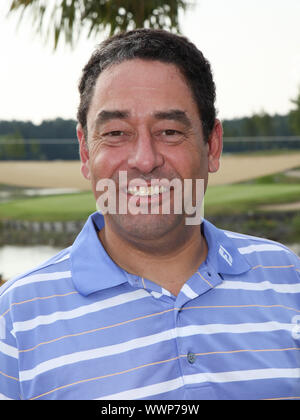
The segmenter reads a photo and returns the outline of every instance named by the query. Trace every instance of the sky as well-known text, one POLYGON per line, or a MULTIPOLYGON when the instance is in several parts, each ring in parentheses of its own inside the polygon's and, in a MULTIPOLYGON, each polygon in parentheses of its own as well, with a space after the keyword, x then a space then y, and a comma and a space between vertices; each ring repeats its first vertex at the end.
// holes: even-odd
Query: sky
MULTIPOLYGON (((180 14, 179 20, 183 35, 187 36, 203 53, 211 63, 217 90, 217 105, 219 119, 237 118, 264 111, 272 115, 276 113, 283 115, 293 108, 291 100, 296 97, 300 88, 300 0, 197 0, 195 5, 189 11, 180 14)), ((27 14, 17 30, 18 17, 12 15, 7 17, 7 11, 11 0, 0 0, 0 120, 29 120, 39 124, 42 120, 57 118, 75 119, 79 100, 77 87, 82 68, 88 60, 96 45, 105 38, 105 33, 89 39, 85 33, 73 50, 62 41, 58 48, 54 53, 52 39, 47 43, 32 30, 32 22, 27 14)))

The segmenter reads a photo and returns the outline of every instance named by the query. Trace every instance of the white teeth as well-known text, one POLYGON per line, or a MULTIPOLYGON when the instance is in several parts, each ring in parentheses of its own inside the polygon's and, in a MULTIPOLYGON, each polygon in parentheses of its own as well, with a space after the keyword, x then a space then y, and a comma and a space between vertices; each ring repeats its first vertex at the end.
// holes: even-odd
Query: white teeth
POLYGON ((138 188, 137 186, 128 188, 127 191, 129 193, 132 195, 139 196, 149 196, 158 195, 159 193, 163 193, 168 191, 168 189, 167 188, 163 186, 155 185, 156 186, 144 187, 143 186, 138 188))
POLYGON ((160 186, 159 188, 159 192, 162 193, 169 191, 168 190, 168 188, 163 186, 160 186))

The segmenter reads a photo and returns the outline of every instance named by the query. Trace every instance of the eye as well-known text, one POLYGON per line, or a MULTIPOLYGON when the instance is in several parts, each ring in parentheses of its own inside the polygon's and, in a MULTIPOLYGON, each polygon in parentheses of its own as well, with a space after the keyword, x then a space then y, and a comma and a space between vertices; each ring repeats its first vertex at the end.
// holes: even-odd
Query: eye
POLYGON ((103 135, 105 136, 114 137, 121 136, 125 135, 125 132, 119 130, 115 130, 115 131, 108 132, 103 135))
POLYGON ((177 130, 172 129, 169 129, 165 130, 161 133, 164 133, 162 134, 168 136, 181 135, 182 133, 177 130))
POLYGON ((172 144, 174 144, 172 145, 181 143, 184 139, 184 133, 175 129, 164 129, 166 130, 162 130, 157 133, 157 138, 166 143, 172 144))
POLYGON ((121 146, 127 143, 131 138, 132 137, 130 132, 129 131, 117 130, 110 130, 112 131, 107 131, 102 133, 100 136, 102 139, 102 144, 106 144, 108 146, 121 146))

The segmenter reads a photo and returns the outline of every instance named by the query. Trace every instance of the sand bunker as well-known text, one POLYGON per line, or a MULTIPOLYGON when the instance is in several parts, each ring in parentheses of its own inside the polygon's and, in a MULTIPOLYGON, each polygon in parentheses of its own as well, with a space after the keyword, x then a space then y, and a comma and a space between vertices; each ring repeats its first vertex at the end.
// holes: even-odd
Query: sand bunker
MULTIPOLYGON (((32 161, 28 162, 24 161, 2 161, 0 164, 0 184, 29 187, 50 188, 74 188, 82 190, 90 190, 90 185, 89 181, 85 180, 81 174, 79 161, 32 161)), ((210 175, 209 185, 221 185, 234 183, 249 180, 257 177, 271 174, 292 169, 300 166, 300 152, 291 154, 263 156, 252 156, 224 155, 221 160, 221 166, 218 172, 210 175)))

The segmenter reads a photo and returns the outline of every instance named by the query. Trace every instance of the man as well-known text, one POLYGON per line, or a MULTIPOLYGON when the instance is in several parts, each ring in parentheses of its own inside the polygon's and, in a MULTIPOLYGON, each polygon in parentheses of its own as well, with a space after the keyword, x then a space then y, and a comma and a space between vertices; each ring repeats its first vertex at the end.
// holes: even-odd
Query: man
POLYGON ((96 201, 103 214, 96 212, 91 216, 72 246, 34 270, 7 283, 1 290, 2 339, 0 343, 0 391, 2 398, 45 399, 287 399, 300 397, 299 319, 300 315, 300 260, 282 244, 220 230, 205 220, 201 223, 191 219, 196 216, 202 200, 197 181, 202 180, 204 192, 208 182, 208 174, 218 170, 222 146, 222 127, 215 114, 215 89, 209 64, 198 49, 185 38, 164 31, 136 30, 112 37, 99 46, 84 69, 79 87, 81 98, 78 113, 78 133, 82 173, 90 181, 96 201), (166 202, 170 211, 162 211, 166 202))

